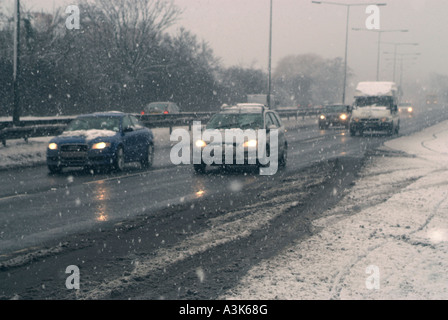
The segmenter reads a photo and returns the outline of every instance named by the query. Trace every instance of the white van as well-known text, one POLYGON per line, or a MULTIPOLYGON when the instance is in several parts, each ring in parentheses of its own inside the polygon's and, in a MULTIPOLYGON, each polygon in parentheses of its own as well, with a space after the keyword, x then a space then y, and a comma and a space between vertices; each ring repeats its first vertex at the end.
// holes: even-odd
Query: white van
POLYGON ((398 109, 398 86, 393 82, 360 82, 356 89, 355 98, 349 127, 351 135, 354 136, 359 132, 361 136, 365 131, 378 131, 385 132, 389 135, 398 134, 400 129, 400 121, 398 109))

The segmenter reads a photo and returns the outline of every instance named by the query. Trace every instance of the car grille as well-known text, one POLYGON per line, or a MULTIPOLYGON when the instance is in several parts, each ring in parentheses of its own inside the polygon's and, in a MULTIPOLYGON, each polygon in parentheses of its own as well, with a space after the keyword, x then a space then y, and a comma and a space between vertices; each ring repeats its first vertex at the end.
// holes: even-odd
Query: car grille
POLYGON ((68 145, 62 145, 61 147, 61 151, 64 152, 87 152, 88 146, 83 144, 72 144, 68 145))
POLYGON ((380 122, 380 119, 361 119, 361 122, 370 123, 375 123, 380 122))
POLYGON ((62 145, 60 154, 61 158, 65 159, 66 160, 82 160, 86 158, 87 156, 88 146, 83 144, 69 144, 67 145, 62 145))

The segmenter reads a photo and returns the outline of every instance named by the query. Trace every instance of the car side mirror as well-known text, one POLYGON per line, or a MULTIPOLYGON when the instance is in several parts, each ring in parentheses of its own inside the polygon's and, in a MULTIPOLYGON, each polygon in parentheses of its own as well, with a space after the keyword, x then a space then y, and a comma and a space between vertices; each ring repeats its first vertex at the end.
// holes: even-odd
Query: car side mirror
POLYGON ((123 133, 132 132, 135 130, 131 127, 129 125, 128 127, 126 127, 123 129, 123 133))
POLYGON ((269 132, 274 129, 278 129, 277 128, 274 124, 272 124, 270 125, 266 128, 267 133, 268 132, 269 132))

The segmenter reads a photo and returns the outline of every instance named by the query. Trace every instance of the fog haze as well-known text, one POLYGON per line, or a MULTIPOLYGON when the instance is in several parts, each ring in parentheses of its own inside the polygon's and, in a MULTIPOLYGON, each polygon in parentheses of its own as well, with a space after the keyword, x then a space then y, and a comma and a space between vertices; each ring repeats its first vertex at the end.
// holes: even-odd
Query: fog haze
MULTIPOLYGON (((173 0, 183 11, 180 20, 170 29, 174 32, 182 26, 209 44, 224 66, 256 67, 267 71, 268 61, 269 23, 269 0, 173 0)), ((380 30, 393 29, 408 29, 409 33, 382 33, 382 42, 419 42, 419 47, 399 46, 398 50, 402 53, 422 53, 415 62, 406 58, 404 64, 404 80, 415 79, 425 79, 428 74, 435 73, 448 74, 448 64, 446 60, 448 53, 448 46, 444 40, 448 29, 448 2, 443 0, 388 0, 380 12, 380 30)), ((326 58, 344 57, 345 41, 346 7, 325 4, 317 5, 308 0, 273 0, 273 24, 272 67, 275 68, 279 60, 289 55, 314 53, 326 58)), ((365 22, 368 17, 365 11, 368 1, 359 0, 355 3, 366 3, 366 6, 350 7, 350 22, 348 63, 354 72, 353 82, 376 78, 377 52, 378 33, 365 31, 353 31, 352 28, 365 28, 365 22)), ((29 0, 22 0, 23 5, 27 8, 50 11, 55 7, 72 4, 77 1, 29 0)), ((382 47, 380 76, 382 80, 390 80, 392 76, 392 55, 383 54, 385 51, 392 52, 395 46, 383 43, 382 47)), ((341 3, 354 3, 344 0, 340 0, 341 3)))

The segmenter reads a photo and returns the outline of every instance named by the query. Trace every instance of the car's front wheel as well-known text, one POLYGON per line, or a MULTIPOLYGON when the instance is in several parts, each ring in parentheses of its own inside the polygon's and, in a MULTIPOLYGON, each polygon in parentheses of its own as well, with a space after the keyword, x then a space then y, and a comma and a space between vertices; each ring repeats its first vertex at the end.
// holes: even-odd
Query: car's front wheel
POLYGON ((151 167, 153 165, 154 159, 154 147, 151 143, 150 145, 148 145, 147 151, 142 160, 141 159, 141 163, 142 167, 146 169, 151 167))
POLYGON ((285 167, 287 162, 287 158, 288 150, 287 144, 285 144, 282 156, 280 160, 279 165, 281 167, 285 167))
POLYGON ((54 165, 49 165, 48 168, 50 173, 52 174, 56 174, 61 173, 62 169, 60 166, 54 165))
POLYGON ((198 173, 205 173, 206 169, 206 164, 204 163, 200 164, 195 164, 193 165, 194 169, 195 172, 198 173))
POLYGON ((124 158, 124 151, 122 147, 118 147, 115 153, 115 155, 112 166, 114 170, 118 171, 122 171, 124 168, 125 161, 124 158))

